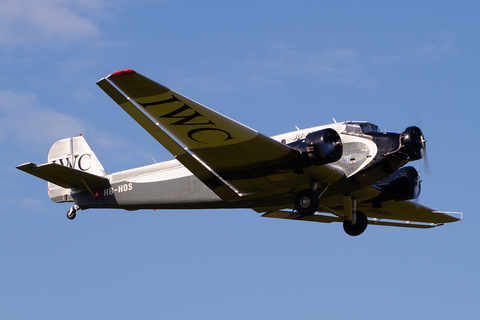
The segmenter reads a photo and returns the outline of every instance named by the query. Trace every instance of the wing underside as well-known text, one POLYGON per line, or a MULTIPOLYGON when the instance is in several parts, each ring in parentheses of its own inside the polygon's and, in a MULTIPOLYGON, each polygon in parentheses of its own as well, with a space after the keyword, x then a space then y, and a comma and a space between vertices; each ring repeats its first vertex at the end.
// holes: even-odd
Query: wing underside
MULTIPOLYGON (((358 205, 357 210, 363 212, 369 219, 368 223, 378 225, 415 228, 430 228, 442 225, 445 223, 455 222, 461 219, 451 215, 461 215, 461 213, 453 212, 446 212, 438 211, 410 201, 392 201, 394 200, 383 203, 381 208, 373 208, 371 204, 365 203, 358 205)), ((324 223, 339 222, 345 221, 341 217, 334 215, 330 215, 323 213, 318 213, 308 216, 302 216, 290 209, 278 210, 272 208, 272 210, 264 209, 257 211, 265 213, 261 216, 265 217, 285 219, 320 222, 324 223)), ((335 207, 331 210, 343 215, 343 207, 335 207)))

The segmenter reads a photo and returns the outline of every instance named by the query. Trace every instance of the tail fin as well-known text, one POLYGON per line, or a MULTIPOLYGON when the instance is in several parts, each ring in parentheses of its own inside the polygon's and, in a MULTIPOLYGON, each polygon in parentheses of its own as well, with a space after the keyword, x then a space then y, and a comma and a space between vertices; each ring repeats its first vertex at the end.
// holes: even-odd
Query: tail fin
POLYGON ((27 163, 19 166, 16 168, 48 181, 48 193, 52 201, 57 202, 61 202, 74 201, 70 196, 71 189, 78 188, 88 188, 108 182, 107 174, 103 167, 88 144, 83 136, 78 136, 57 141, 51 148, 48 155, 48 163, 38 166, 32 163, 27 163))
MULTIPOLYGON (((58 141, 52 145, 48 154, 48 163, 54 163, 84 172, 103 177, 107 175, 105 170, 84 137, 80 135, 76 137, 63 139, 58 141)), ((70 195, 70 190, 57 185, 51 182, 48 182, 48 193, 51 200, 55 202, 62 202, 71 201, 68 196, 70 195)))
POLYGON ((88 144, 84 137, 80 135, 76 137, 60 140, 53 144, 48 155, 48 163, 55 163, 67 167, 100 176, 106 176, 107 174, 103 167, 88 144))

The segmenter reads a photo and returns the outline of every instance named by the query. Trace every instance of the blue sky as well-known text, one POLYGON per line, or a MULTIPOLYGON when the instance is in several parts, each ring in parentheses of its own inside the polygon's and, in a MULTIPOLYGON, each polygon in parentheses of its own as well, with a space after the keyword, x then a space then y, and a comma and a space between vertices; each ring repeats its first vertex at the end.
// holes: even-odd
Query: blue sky
POLYGON ((405 1, 393 3, 381 1, 241 1, 208 1, 0 0, 0 195, 0 317, 4 319, 84 319, 88 318, 145 319, 360 319, 391 318, 475 319, 480 312, 479 234, 478 195, 479 170, 475 164, 478 158, 479 84, 479 3, 472 1, 405 1), (426 135, 431 174, 423 176, 421 203, 439 210, 464 212, 464 221, 429 230, 419 230, 370 226, 361 237, 348 237, 340 225, 264 219, 252 210, 147 211, 97 210, 80 211, 73 222, 65 218, 69 204, 55 204, 48 199, 46 183, 14 168, 26 162, 44 163, 50 146, 57 140, 83 133, 108 173, 170 159, 171 155, 142 129, 95 85, 96 80, 128 67, 265 134, 270 135, 337 121, 369 120, 384 130, 400 132, 410 125, 420 125, 426 135))

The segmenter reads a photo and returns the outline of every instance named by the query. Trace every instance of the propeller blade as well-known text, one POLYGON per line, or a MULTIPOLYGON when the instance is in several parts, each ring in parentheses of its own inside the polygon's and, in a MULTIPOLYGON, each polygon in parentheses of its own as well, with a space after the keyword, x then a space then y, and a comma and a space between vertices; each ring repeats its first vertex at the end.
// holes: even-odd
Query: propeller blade
POLYGON ((423 168, 423 172, 428 175, 430 175, 431 174, 430 165, 428 160, 426 148, 423 148, 422 150, 423 168))

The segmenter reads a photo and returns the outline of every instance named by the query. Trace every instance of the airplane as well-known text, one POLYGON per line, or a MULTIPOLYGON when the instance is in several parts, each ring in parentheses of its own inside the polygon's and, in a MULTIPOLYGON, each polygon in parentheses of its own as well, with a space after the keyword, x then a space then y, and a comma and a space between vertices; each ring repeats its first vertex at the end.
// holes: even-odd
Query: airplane
POLYGON ((348 235, 357 236, 363 233, 369 225, 377 225, 416 228, 431 228, 461 220, 453 215, 462 213, 437 211, 412 201, 419 196, 421 180, 416 169, 406 164, 423 158, 426 150, 426 141, 420 128, 411 125, 401 133, 380 132, 377 125, 363 121, 346 121, 304 129, 268 137, 142 75, 131 69, 125 69, 111 74, 99 80, 96 84, 173 155, 174 159, 124 171, 108 174, 82 135, 57 141, 50 149, 47 163, 39 165, 29 162, 16 168, 48 181, 48 195, 55 203, 74 202, 66 216, 73 221, 78 210, 93 208, 118 208, 127 210, 150 209, 201 209, 250 208, 266 217, 327 223, 340 222, 348 235))

